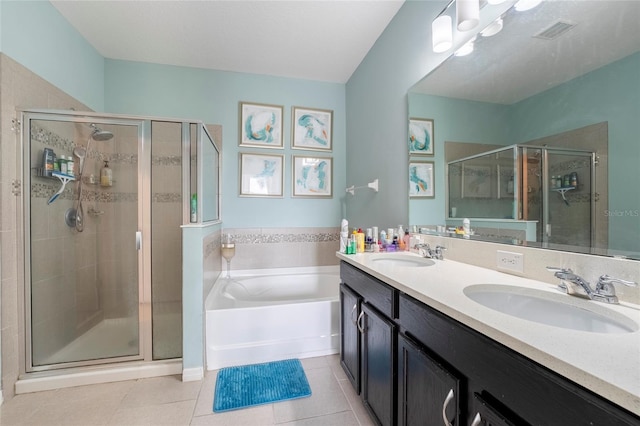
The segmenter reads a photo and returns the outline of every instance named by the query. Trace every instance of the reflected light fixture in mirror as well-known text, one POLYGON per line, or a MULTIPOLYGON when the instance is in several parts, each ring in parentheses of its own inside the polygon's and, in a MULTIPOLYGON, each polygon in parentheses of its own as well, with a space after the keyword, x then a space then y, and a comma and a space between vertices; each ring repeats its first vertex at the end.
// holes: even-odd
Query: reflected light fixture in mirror
POLYGON ((515 6, 515 10, 520 12, 529 10, 534 8, 539 5, 542 1, 543 0, 521 0, 517 2, 515 6))
POLYGON ((458 57, 466 56, 472 53, 474 49, 474 43, 476 39, 476 36, 466 43, 455 52, 454 55, 458 57))
POLYGON ((480 14, 479 0, 456 0, 456 9, 457 29, 460 31, 469 31, 475 28, 479 23, 479 12, 480 14))
POLYGON ((453 43, 452 24, 452 20, 450 16, 446 15, 439 15, 432 23, 432 41, 433 51, 436 53, 441 53, 450 49, 453 43))
POLYGON ((497 5, 502 3, 507 0, 488 0, 487 3, 491 5, 497 5))
POLYGON ((503 28, 504 22, 503 24, 503 19, 500 17, 494 21, 479 33, 484 37, 490 37, 495 35, 499 33, 503 28))

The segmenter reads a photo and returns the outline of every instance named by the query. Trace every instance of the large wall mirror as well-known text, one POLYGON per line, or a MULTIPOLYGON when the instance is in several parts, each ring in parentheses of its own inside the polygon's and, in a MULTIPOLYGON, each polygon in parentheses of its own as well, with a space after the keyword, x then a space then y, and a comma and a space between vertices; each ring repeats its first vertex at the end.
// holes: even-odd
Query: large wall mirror
MULTIPOLYGON (((519 12, 512 8, 501 16, 501 31, 491 36, 476 35, 472 52, 465 56, 453 55, 409 91, 409 119, 432 119, 433 155, 409 154, 410 163, 433 162, 435 198, 409 196, 409 222, 419 226, 454 225, 464 216, 480 227, 480 211, 494 198, 514 200, 514 213, 492 218, 496 223, 493 238, 507 243, 604 255, 640 259, 640 56, 640 1, 544 1, 533 10, 519 12), (533 238, 512 238, 507 232, 502 240, 498 228, 511 229, 518 220, 529 217, 523 208, 545 205, 529 218, 539 227, 533 238), (487 157, 498 159, 505 156, 501 149, 514 145, 521 147, 508 152, 525 151, 523 158, 509 154, 508 166, 474 159, 464 167, 446 168, 450 162, 488 152, 487 157), (557 175, 564 177, 574 172, 580 177, 574 191, 557 191, 557 175), (593 153, 596 163, 592 177, 588 156, 572 156, 571 150, 593 153), (464 187, 465 182, 475 181, 475 188, 464 187), (461 215, 461 206, 472 207, 461 215), (516 197, 508 189, 515 184, 516 197), (556 241, 549 236, 564 235, 556 241), (459 190, 449 191, 451 185, 459 190)), ((471 238, 484 238, 479 234, 471 238)))

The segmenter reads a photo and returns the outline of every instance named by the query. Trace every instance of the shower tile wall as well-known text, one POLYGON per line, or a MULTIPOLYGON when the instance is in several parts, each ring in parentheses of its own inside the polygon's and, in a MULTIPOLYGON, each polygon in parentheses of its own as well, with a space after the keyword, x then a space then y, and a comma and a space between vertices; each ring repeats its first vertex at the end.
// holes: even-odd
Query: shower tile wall
POLYGON ((80 234, 65 224, 65 212, 73 206, 76 194, 74 182, 69 183, 65 191, 56 201, 48 205, 47 201, 59 188, 60 180, 34 176, 41 165, 42 152, 45 147, 52 148, 58 156, 72 154, 77 127, 70 123, 58 123, 47 121, 38 121, 31 129, 32 144, 31 151, 31 203, 32 307, 32 327, 34 346, 34 365, 47 364, 53 354, 73 340, 80 334, 101 320, 101 313, 99 308, 96 257, 96 226, 92 221, 86 220, 85 232, 80 234))
MULTIPOLYGON (((18 230, 22 228, 22 223, 16 219, 23 212, 14 193, 13 181, 17 176, 17 162, 12 160, 18 158, 16 134, 12 129, 12 119, 16 117, 16 106, 37 108, 90 110, 87 106, 74 99, 25 68, 14 60, 0 53, 0 134, 0 157, 3 161, 0 170, 0 202, 1 280, 2 320, 1 324, 2 376, 2 392, 5 399, 12 398, 14 391, 14 384, 20 372, 20 360, 24 358, 23 347, 20 342, 25 340, 20 331, 20 319, 24 314, 24 307, 17 303, 22 287, 18 285, 20 278, 19 265, 24 264, 17 237, 18 230)), ((41 228, 45 224, 38 224, 41 228)))

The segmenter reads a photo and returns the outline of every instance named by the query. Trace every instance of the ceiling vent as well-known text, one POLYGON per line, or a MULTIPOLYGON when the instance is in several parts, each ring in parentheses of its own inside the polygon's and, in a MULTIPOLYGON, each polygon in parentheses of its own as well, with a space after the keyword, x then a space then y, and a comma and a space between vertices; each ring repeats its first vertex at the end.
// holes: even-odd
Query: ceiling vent
POLYGON ((552 40, 557 38, 568 31, 572 29, 576 24, 563 20, 558 20, 546 28, 537 33, 532 37, 548 40, 552 40))

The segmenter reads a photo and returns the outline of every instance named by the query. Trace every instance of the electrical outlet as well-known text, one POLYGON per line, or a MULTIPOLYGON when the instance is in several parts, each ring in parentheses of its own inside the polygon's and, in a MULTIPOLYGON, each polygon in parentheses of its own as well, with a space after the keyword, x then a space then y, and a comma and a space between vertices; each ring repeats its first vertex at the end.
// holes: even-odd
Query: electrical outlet
POLYGON ((524 254, 497 250, 497 269, 507 271, 520 273, 524 273, 524 254))

